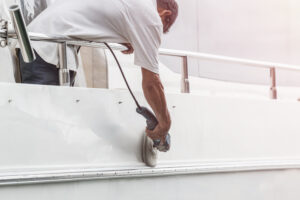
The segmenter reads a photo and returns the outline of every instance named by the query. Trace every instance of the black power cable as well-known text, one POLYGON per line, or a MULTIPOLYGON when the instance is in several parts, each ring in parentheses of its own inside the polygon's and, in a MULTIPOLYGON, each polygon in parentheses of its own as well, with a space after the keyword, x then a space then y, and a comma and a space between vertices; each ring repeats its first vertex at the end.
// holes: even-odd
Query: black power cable
MULTIPOLYGON (((109 49, 113 56, 119 68, 123 78, 129 91, 137 106, 137 110, 136 108, 137 113, 141 114, 146 119, 147 127, 148 130, 154 130, 158 124, 158 121, 155 116, 149 109, 145 107, 141 107, 131 89, 126 78, 118 59, 117 58, 114 52, 110 46, 106 43, 104 43, 107 48, 109 49)), ((170 134, 167 134, 163 145, 160 145, 161 141, 160 139, 158 140, 153 140, 153 146, 158 148, 161 151, 167 152, 170 148, 171 141, 170 140, 170 134)))
POLYGON ((108 49, 109 49, 113 56, 118 66, 122 76, 129 91, 136 104, 139 110, 140 108, 141 110, 141 107, 132 91, 128 82, 123 71, 118 59, 117 58, 114 52, 110 46, 105 42, 104 44, 105 44, 108 49))
POLYGON ((129 91, 137 106, 136 112, 140 114, 146 118, 147 128, 150 130, 154 130, 157 125, 158 125, 158 121, 155 116, 148 108, 140 106, 140 105, 137 100, 130 87, 124 73, 120 64, 114 52, 110 46, 106 43, 104 43, 108 49, 109 49, 113 56, 119 68, 123 78, 129 91))

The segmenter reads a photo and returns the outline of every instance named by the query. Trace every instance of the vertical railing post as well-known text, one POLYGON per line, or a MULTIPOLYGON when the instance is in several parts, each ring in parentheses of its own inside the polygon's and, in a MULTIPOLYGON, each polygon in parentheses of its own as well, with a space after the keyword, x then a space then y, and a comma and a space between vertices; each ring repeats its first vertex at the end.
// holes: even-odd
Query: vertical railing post
POLYGON ((184 93, 190 93, 189 74, 188 76, 188 60, 187 56, 183 56, 182 59, 182 73, 181 88, 181 92, 184 93))
POLYGON ((7 37, 8 27, 8 23, 7 21, 0 18, 0 48, 1 46, 3 48, 7 46, 7 37))
POLYGON ((58 44, 59 58, 59 82, 61 86, 70 86, 70 74, 67 65, 67 46, 66 42, 63 42, 58 44))
POLYGON ((9 13, 10 11, 11 18, 16 34, 21 53, 23 58, 24 62, 28 63, 33 62, 36 58, 34 51, 32 47, 30 39, 28 34, 26 25, 21 11, 18 5, 11 5, 9 8, 9 13))
POLYGON ((270 98, 275 100, 277 99, 277 95, 276 80, 276 70, 273 66, 271 69, 270 67, 270 83, 271 81, 270 88, 270 98))

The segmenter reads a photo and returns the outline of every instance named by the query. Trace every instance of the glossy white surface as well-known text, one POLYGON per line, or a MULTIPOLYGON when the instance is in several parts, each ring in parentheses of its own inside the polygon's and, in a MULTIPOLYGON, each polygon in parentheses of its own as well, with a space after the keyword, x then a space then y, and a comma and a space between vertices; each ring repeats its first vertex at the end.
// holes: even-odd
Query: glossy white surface
MULTIPOLYGON (((294 185, 298 183, 299 171, 293 169, 299 169, 300 150, 299 143, 299 126, 300 104, 295 101, 279 101, 198 95, 166 94, 173 121, 171 132, 173 145, 171 151, 166 154, 160 154, 158 167, 154 171, 167 169, 171 167, 190 166, 200 167, 198 173, 191 175, 183 175, 172 173, 168 176, 153 177, 149 176, 138 178, 112 179, 26 186, 0 186, 0 196, 6 199, 61 199, 81 199, 88 196, 90 200, 102 197, 106 199, 115 199, 122 195, 123 199, 135 198, 149 199, 161 193, 164 198, 191 199, 203 198, 212 199, 254 199, 274 199, 274 192, 286 199, 298 199, 300 195, 294 185), (291 161, 279 167, 280 163, 263 163, 269 160, 277 161, 289 159, 291 161), (212 172, 226 172, 228 165, 233 173, 221 174, 212 172), (235 173, 249 169, 252 173, 245 172, 235 173), (287 171, 278 171, 274 169, 290 169, 287 171), (263 168, 270 171, 257 172, 263 168), (250 164, 261 161, 257 166, 250 164), (244 166, 238 163, 245 162, 244 166), (237 162, 229 165, 231 161, 237 162), (291 181, 283 185, 287 180, 291 181)), ((30 173, 42 178, 43 174, 56 173, 75 175, 77 170, 84 170, 88 177, 87 169, 98 169, 94 172, 102 173, 106 170, 129 170, 130 173, 140 169, 143 174, 147 169, 141 161, 140 154, 141 135, 145 126, 145 120, 136 114, 134 104, 126 90, 108 90, 54 87, 8 84, 0 84, 0 128, 1 132, 0 149, 0 171, 1 181, 17 174, 21 174, 20 180, 28 178, 30 173)), ((145 104, 144 98, 140 92, 136 92, 140 101, 145 104)))
MULTIPOLYGON (((140 164, 140 140, 145 124, 144 119, 136 114, 134 104, 126 90, 109 90, 51 87, 8 84, 1 84, 0 106, 1 104, 0 123, 1 137, 0 146, 3 150, 0 154, 0 170, 5 171, 15 168, 29 168, 82 165, 113 166, 140 164)), ((300 137, 298 123, 300 112, 300 104, 292 101, 250 100, 237 98, 174 94, 168 94, 167 97, 173 121, 171 132, 173 139, 173 148, 169 153, 160 155, 159 163, 166 163, 211 160, 222 160, 278 158, 299 158, 300 148, 298 144, 300 137)), ((140 92, 136 92, 140 102, 146 104, 140 92)))

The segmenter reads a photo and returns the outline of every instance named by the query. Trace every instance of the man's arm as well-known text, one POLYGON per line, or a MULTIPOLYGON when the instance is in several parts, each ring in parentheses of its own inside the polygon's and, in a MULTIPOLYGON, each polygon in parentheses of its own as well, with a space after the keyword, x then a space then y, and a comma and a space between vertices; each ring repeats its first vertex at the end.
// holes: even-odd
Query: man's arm
POLYGON ((131 44, 129 43, 119 43, 122 45, 126 47, 128 49, 121 52, 124 54, 131 54, 135 51, 134 50, 131 44))
MULTIPOLYGON (((142 84, 145 97, 155 114, 159 124, 157 126, 153 131, 147 130, 146 131, 148 136, 153 139, 157 139, 164 140, 166 135, 170 129, 171 123, 170 115, 168 110, 163 86, 160 79, 159 75, 152 72, 143 68, 142 69, 142 74, 143 80, 142 84)), ((122 53, 127 54, 131 54, 134 50, 131 44, 129 43, 122 43, 123 46, 127 47, 127 50, 123 51, 122 52, 122 53)))
POLYGON ((148 136, 153 139, 164 139, 170 128, 171 124, 171 120, 170 115, 168 110, 163 86, 160 79, 159 75, 152 72, 143 68, 142 69, 142 75, 143 79, 142 84, 145 97, 155 114, 159 123, 158 124, 154 131, 146 130, 148 136))

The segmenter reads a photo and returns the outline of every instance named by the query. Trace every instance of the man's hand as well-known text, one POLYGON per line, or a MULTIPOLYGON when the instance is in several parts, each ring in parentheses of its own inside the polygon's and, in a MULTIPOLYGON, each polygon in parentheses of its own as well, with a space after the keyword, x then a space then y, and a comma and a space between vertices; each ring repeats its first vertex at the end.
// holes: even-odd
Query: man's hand
POLYGON ((148 137, 149 137, 153 140, 161 140, 164 144, 165 140, 165 136, 167 135, 170 128, 171 123, 168 124, 170 125, 161 126, 160 124, 158 125, 157 126, 153 131, 151 131, 146 128, 146 132, 148 137))
POLYGON ((148 70, 142 68, 143 82, 143 88, 144 94, 147 100, 154 112, 156 116, 158 121, 158 125, 157 126, 153 131, 147 130, 146 131, 147 134, 151 139, 156 140, 154 139, 159 139, 164 141, 166 135, 167 135, 171 125, 171 121, 164 93, 164 89, 160 80, 160 79, 159 75, 152 72, 148 70))
POLYGON ((121 52, 124 54, 131 54, 135 51, 134 50, 130 43, 122 43, 120 44, 124 46, 128 49, 121 52))

